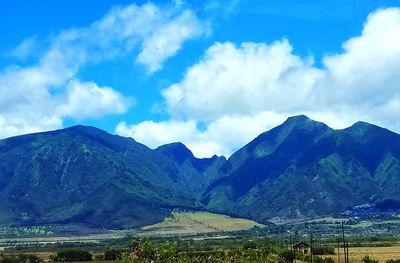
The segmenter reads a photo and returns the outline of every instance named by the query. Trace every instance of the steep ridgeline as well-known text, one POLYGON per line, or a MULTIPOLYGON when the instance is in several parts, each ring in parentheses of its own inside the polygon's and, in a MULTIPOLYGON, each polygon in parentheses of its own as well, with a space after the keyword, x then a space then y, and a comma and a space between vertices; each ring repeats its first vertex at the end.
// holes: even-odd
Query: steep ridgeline
POLYGON ((311 120, 303 115, 290 118, 280 126, 262 134, 234 154, 227 160, 223 157, 196 159, 190 150, 180 143, 168 144, 153 150, 131 139, 109 134, 93 127, 78 126, 56 131, 19 136, 0 141, 0 225, 43 224, 65 224, 78 223, 92 226, 113 228, 138 226, 161 221, 173 208, 206 209, 253 219, 263 222, 274 217, 294 217, 335 215, 353 207, 364 207, 363 203, 376 204, 376 209, 400 208, 400 135, 367 123, 359 122, 344 130, 333 130, 324 124, 311 120))
POLYGON ((196 158, 190 150, 182 143, 173 143, 164 145, 157 148, 156 151, 165 156, 173 161, 177 174, 181 174, 181 181, 179 186, 182 187, 181 191, 188 191, 188 194, 197 198, 201 198, 202 194, 208 187, 212 183, 216 180, 219 179, 222 174, 220 172, 221 168, 225 165, 226 161, 225 157, 217 157, 215 154, 213 157, 200 159, 196 158))
MULTIPOLYGON (((191 169, 180 169, 174 160, 131 139, 112 135, 92 127, 77 126, 63 130, 20 136, 0 141, 0 225, 13 224, 80 223, 98 227, 127 227, 153 223, 161 220, 169 213, 171 208, 180 208, 197 209, 202 207, 190 191, 193 187, 186 188, 185 183, 189 181, 181 171, 187 171, 190 177, 200 176, 200 172, 192 175, 191 169)), ((207 169, 208 162, 198 167, 203 171, 207 169)))
POLYGON ((203 195, 202 202, 211 210, 242 216, 262 221, 275 217, 294 217, 332 215, 340 213, 349 208, 362 204, 375 202, 382 204, 382 200, 398 200, 393 202, 399 205, 400 195, 397 189, 400 189, 400 136, 390 131, 367 123, 359 122, 346 129, 340 130, 334 130, 322 123, 311 120, 304 116, 298 116, 290 118, 280 126, 262 134, 230 157, 221 170, 221 179, 217 180, 210 185, 203 195))

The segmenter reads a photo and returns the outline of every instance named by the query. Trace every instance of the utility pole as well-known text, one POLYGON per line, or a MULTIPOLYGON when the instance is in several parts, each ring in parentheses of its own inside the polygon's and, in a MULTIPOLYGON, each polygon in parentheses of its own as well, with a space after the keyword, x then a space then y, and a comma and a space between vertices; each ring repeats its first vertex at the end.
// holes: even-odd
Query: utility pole
POLYGON ((342 231, 343 247, 344 257, 345 263, 348 263, 346 253, 346 243, 345 238, 344 225, 344 221, 342 221, 342 231))
MULTIPOLYGON (((291 253, 291 257, 292 255, 294 258, 295 252, 294 254, 293 240, 291 235, 290 237, 290 247, 291 251, 290 249, 291 253)), ((294 259, 291 261, 294 262, 294 259)))
MULTIPOLYGON (((296 263, 296 249, 293 245, 293 251, 294 263, 296 263)), ((297 230, 295 233, 294 240, 295 245, 297 243, 296 238, 297 240, 297 230)))
POLYGON ((313 247, 314 249, 313 242, 313 234, 311 231, 310 238, 310 263, 313 263, 313 247))
POLYGON ((189 253, 189 246, 188 241, 185 241, 186 247, 186 251, 187 255, 190 259, 190 262, 192 263, 192 258, 190 254, 189 253))

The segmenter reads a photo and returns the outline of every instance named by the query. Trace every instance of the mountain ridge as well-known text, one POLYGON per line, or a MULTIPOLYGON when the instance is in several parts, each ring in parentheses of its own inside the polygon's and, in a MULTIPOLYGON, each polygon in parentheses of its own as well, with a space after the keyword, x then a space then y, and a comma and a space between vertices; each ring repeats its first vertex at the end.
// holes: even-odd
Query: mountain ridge
POLYGON ((262 134, 231 156, 228 160, 231 169, 227 174, 208 188, 202 200, 208 207, 214 210, 233 213, 239 216, 249 216, 262 221, 275 216, 286 217, 293 217, 337 214, 355 205, 368 202, 370 197, 366 195, 371 192, 384 198, 395 197, 399 198, 393 187, 386 186, 387 192, 381 191, 382 181, 376 182, 376 178, 387 177, 398 186, 397 169, 383 172, 375 171, 384 162, 390 152, 396 164, 400 158, 400 135, 374 125, 358 123, 348 128, 341 130, 335 130, 322 123, 313 121, 304 116, 291 117, 280 125, 262 134))
POLYGON ((345 129, 335 130, 304 115, 290 117, 280 125, 262 133, 228 158, 215 156, 199 159, 182 143, 172 143, 151 149, 131 138, 110 134, 96 127, 79 125, 53 131, 18 136, 0 140, 0 197, 3 201, 0 205, 0 225, 15 224, 27 224, 80 223, 98 227, 124 228, 159 222, 173 209, 206 210, 254 219, 260 222, 265 222, 274 217, 292 218, 337 215, 344 212, 349 208, 372 202, 379 208, 383 204, 397 204, 400 198, 396 191, 400 186, 400 135, 384 128, 364 122, 358 122, 345 129))

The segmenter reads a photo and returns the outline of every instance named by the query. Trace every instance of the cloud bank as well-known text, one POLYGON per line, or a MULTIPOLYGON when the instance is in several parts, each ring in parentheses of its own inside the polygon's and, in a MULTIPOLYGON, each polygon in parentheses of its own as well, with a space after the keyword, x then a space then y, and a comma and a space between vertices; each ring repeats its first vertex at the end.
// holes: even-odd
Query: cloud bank
POLYGON ((191 10, 184 9, 179 6, 160 6, 150 3, 139 6, 134 4, 127 6, 114 8, 101 19, 84 28, 75 28, 63 31, 45 41, 34 38, 26 39, 9 54, 16 58, 23 60, 37 52, 37 46, 46 46, 37 57, 37 61, 31 65, 25 66, 11 65, 0 71, 0 91, 3 95, 0 99, 0 138, 14 135, 58 128, 63 127, 63 121, 67 118, 78 120, 93 118, 99 118, 109 114, 122 114, 134 103, 134 99, 125 96, 111 87, 104 87, 92 81, 79 80, 79 71, 87 64, 96 64, 123 56, 131 56, 132 60, 142 65, 151 73, 161 69, 164 61, 173 56, 180 50, 184 42, 201 36, 205 32, 205 27, 191 10))
POLYGON ((310 117, 325 122, 333 128, 343 128, 359 120, 369 121, 400 132, 399 118, 400 110, 400 8, 389 8, 376 11, 369 16, 360 35, 345 41, 342 53, 324 56, 322 68, 315 67, 312 58, 303 58, 293 54, 289 41, 284 39, 270 44, 249 42, 238 45, 229 42, 216 43, 209 47, 200 61, 188 68, 182 80, 164 89, 162 93, 166 110, 170 116, 170 120, 161 122, 148 121, 137 124, 120 123, 115 131, 120 135, 130 136, 152 147, 174 141, 180 141, 188 145, 198 157, 205 157, 214 154, 230 155, 234 150, 240 147, 259 134, 279 124, 290 115, 306 114, 310 117))

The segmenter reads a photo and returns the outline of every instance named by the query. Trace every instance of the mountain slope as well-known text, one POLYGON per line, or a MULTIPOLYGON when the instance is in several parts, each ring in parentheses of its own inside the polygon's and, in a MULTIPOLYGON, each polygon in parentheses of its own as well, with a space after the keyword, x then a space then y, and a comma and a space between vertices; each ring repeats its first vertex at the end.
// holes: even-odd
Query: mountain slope
POLYGON ((400 135, 361 121, 346 129, 334 130, 322 123, 314 121, 303 115, 290 118, 281 125, 260 135, 229 158, 219 157, 197 159, 186 146, 180 143, 167 144, 153 150, 131 139, 113 135, 92 127, 78 126, 56 131, 19 136, 0 141, 0 225, 47 224, 83 224, 96 227, 120 228, 150 224, 162 221, 174 208, 203 209, 257 220, 263 222, 274 217, 292 218, 341 214, 350 208, 368 203, 374 205, 375 209, 398 209, 400 202, 400 135))
POLYGON ((220 178, 221 175, 219 171, 226 162, 225 157, 218 157, 215 155, 210 158, 197 159, 193 154, 183 143, 172 143, 170 144, 164 145, 157 148, 156 151, 167 157, 173 161, 176 173, 180 175, 180 184, 184 189, 180 190, 184 192, 187 191, 187 193, 198 198, 200 198, 205 189, 214 181, 220 178))
POLYGON ((212 210, 251 218, 263 221, 273 217, 291 217, 316 216, 338 214, 353 206, 387 198, 400 198, 396 190, 400 185, 399 167, 400 161, 400 136, 385 129, 369 124, 360 122, 344 130, 333 130, 324 124, 311 120, 304 116, 297 116, 290 118, 283 124, 259 136, 232 156, 225 165, 224 170, 225 175, 211 185, 204 194, 202 201, 212 210))
POLYGON ((130 139, 112 135, 92 127, 77 126, 62 130, 16 137, 0 141, 0 214, 0 223, 28 224, 49 223, 82 223, 97 226, 120 227, 139 225, 161 221, 171 208, 180 207, 195 208, 200 206, 195 200, 179 190, 179 181, 172 162, 164 156, 130 139))

